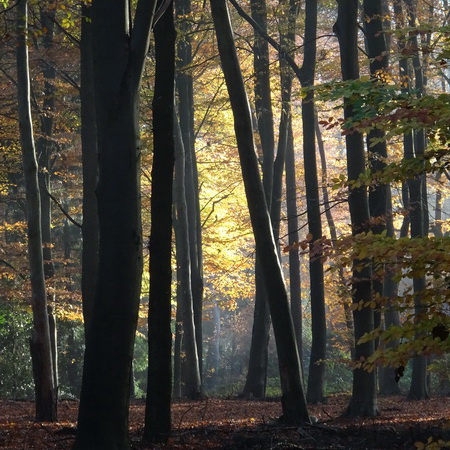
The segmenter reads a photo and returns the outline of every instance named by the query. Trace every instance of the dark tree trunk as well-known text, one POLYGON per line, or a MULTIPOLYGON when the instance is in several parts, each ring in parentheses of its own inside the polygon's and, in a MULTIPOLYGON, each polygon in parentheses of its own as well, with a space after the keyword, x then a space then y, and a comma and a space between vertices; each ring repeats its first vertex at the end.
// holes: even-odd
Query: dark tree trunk
POLYGON ((82 261, 82 277, 81 284, 83 303, 83 314, 86 330, 90 320, 95 296, 98 272, 99 228, 96 190, 98 179, 98 163, 97 132, 95 108, 95 99, 93 78, 92 41, 92 17, 90 5, 83 4, 82 11, 80 54, 81 88, 81 132, 83 176, 83 194, 82 261))
MULTIPOLYGON (((278 240, 280 227, 283 165, 285 165, 286 204, 288 231, 288 244, 291 245, 299 242, 299 231, 297 200, 297 185, 294 143, 292 127, 291 101, 293 72, 284 57, 280 61, 280 75, 282 102, 282 109, 280 118, 278 147, 274 170, 274 184, 272 204, 272 222, 276 239, 278 240)), ((302 367, 302 352, 303 348, 302 331, 301 272, 300 259, 298 249, 289 251, 289 276, 290 304, 300 361, 302 367)), ((281 23, 280 44, 292 57, 295 47, 295 39, 296 21, 298 14, 298 3, 294 0, 289 0, 286 23, 281 23)))
MULTIPOLYGON (((201 394, 201 384, 194 319, 193 300, 191 281, 191 267, 189 235, 189 230, 188 209, 186 201, 186 177, 185 152, 179 123, 175 121, 175 200, 177 216, 176 239, 176 248, 177 270, 179 288, 177 292, 180 297, 177 301, 177 307, 180 307, 182 312, 182 334, 186 360, 185 359, 184 393, 188 398, 193 399, 199 398, 201 394)), ((178 120, 175 115, 174 120, 178 120)))
MULTIPOLYGON (((256 117, 263 158, 263 184, 266 201, 270 211, 272 199, 274 164, 274 135, 270 80, 269 54, 267 41, 254 30, 254 41, 253 48, 255 83, 254 88, 256 117)), ((256 288, 254 314, 250 352, 249 367, 243 392, 243 396, 251 396, 255 398, 263 398, 265 395, 267 372, 270 323, 269 309, 267 303, 267 296, 261 271, 258 254, 256 252, 255 267, 255 284, 256 288)), ((251 0, 252 19, 267 33, 267 14, 265 0, 251 0)))
MULTIPOLYGON (((365 17, 364 26, 367 52, 370 63, 370 71, 371 77, 374 82, 380 82, 383 73, 388 69, 388 53, 383 26, 383 9, 381 0, 365 0, 363 4, 363 10, 365 17)), ((374 234, 382 234, 386 229, 386 223, 388 211, 388 202, 390 186, 384 182, 370 188, 369 195, 369 204, 370 214, 373 221, 372 230, 374 234)), ((385 134, 383 130, 375 128, 368 133, 367 140, 369 167, 373 173, 382 171, 386 167, 387 149, 387 145, 384 139, 385 134), (374 143, 376 139, 381 141, 374 143)), ((383 296, 383 279, 376 277, 373 281, 373 290, 376 295, 383 296)), ((374 325, 377 329, 381 326, 381 313, 378 306, 374 312, 374 325)), ((374 345, 378 346, 378 340, 376 340, 374 345)))
POLYGON ((188 210, 191 269, 191 282, 193 301, 194 320, 200 373, 202 377, 203 341, 202 332, 203 280, 202 232, 201 228, 199 194, 197 164, 195 150, 193 79, 190 69, 193 60, 191 43, 192 23, 190 18, 191 8, 191 0, 179 0, 175 2, 181 35, 178 42, 177 53, 178 71, 176 77, 176 83, 178 92, 180 124, 186 156, 186 199, 188 210))
POLYGON ((154 2, 138 1, 132 34, 128 14, 128 4, 126 0, 111 3, 107 0, 94 0, 92 4, 92 52, 94 64, 94 84, 99 161, 99 181, 97 190, 99 221, 99 264, 96 294, 86 335, 86 345, 78 422, 78 432, 75 444, 76 449, 102 449, 115 450, 128 448, 128 408, 130 393, 131 369, 139 305, 142 262, 139 171, 140 148, 138 118, 138 102, 140 83, 145 57, 147 53, 151 23, 153 18, 154 2))
POLYGON ((273 325, 278 356, 282 395, 283 418, 287 423, 300 424, 309 421, 298 353, 286 289, 272 231, 271 223, 258 168, 258 163, 254 145, 251 115, 234 43, 230 20, 226 4, 223 0, 211 0, 212 14, 218 42, 219 52, 233 111, 235 129, 243 176, 253 230, 267 292, 269 307, 273 325))
MULTIPOLYGON (((358 0, 340 0, 338 4, 338 20, 334 28, 339 40, 343 81, 359 79, 357 32, 358 0)), ((376 377, 374 371, 369 372, 361 368, 353 370, 353 384, 352 397, 346 414, 350 416, 373 416, 378 414, 376 396, 376 377)), ((349 193, 349 205, 353 235, 369 231, 369 210, 366 187, 352 188, 349 193)), ((373 310, 369 307, 354 311, 355 351, 355 361, 370 357, 374 351, 374 340, 358 345, 358 340, 366 333, 372 331, 374 326, 373 310)), ((349 181, 358 179, 359 175, 365 171, 365 157, 363 137, 360 133, 356 132, 346 136, 347 161, 348 177, 349 181)), ((360 270, 353 269, 352 294, 353 303, 370 302, 372 293, 371 272, 369 261, 354 260, 354 267, 363 264, 364 268, 360 270)), ((352 104, 347 99, 344 104, 344 119, 351 119, 354 113, 352 104)))
POLYGON ((52 354, 45 282, 41 224, 41 209, 38 179, 38 168, 36 159, 30 103, 30 83, 27 42, 28 24, 28 5, 27 0, 20 0, 17 7, 17 73, 19 126, 26 195, 26 200, 28 247, 28 254, 30 270, 32 313, 33 311, 33 328, 30 346, 35 387, 36 411, 36 421, 55 421, 57 413, 57 396, 54 381, 52 354))
MULTIPOLYGON (((428 217, 426 187, 426 178, 424 173, 423 175, 408 179, 408 184, 410 208, 411 238, 422 238, 428 236, 428 217)), ((409 397, 413 399, 422 400, 429 397, 427 385, 427 357, 424 355, 419 355, 412 360, 412 376, 409 397)), ((424 86, 424 82, 420 59, 418 53, 419 45, 417 35, 413 32, 410 40, 413 49, 416 49, 412 59, 415 79, 415 88, 419 96, 423 96, 424 86)), ((413 283, 415 298, 415 313, 418 318, 425 312, 426 308, 421 298, 426 287, 426 282, 425 277, 418 277, 413 279, 413 283)), ((425 149, 425 137, 424 130, 416 130, 413 134, 413 153, 408 148, 408 152, 405 151, 405 159, 418 158, 423 157, 425 149)), ((412 27, 416 26, 416 1, 410 0, 404 0, 409 21, 409 26, 412 27)))
MULTIPOLYGON (((303 147, 308 224, 309 232, 312 236, 312 241, 310 245, 310 283, 312 330, 312 345, 308 381, 307 398, 309 402, 316 403, 323 401, 324 393, 324 386, 326 342, 326 328, 323 267, 320 247, 314 245, 314 242, 322 237, 322 230, 319 193, 316 154, 314 102, 314 94, 311 89, 302 101, 303 147)), ((306 0, 304 61, 301 72, 301 79, 302 87, 310 87, 314 85, 316 55, 317 0, 306 0)))
POLYGON ((174 88, 175 66, 175 31, 173 21, 173 6, 171 2, 169 7, 155 27, 155 41, 156 63, 155 88, 153 104, 154 153, 152 175, 151 231, 150 240, 150 292, 149 315, 149 365, 144 440, 154 442, 167 442, 171 429, 171 414, 170 409, 172 376, 171 357, 172 336, 171 327, 171 257, 172 217, 172 193, 174 162, 174 88))

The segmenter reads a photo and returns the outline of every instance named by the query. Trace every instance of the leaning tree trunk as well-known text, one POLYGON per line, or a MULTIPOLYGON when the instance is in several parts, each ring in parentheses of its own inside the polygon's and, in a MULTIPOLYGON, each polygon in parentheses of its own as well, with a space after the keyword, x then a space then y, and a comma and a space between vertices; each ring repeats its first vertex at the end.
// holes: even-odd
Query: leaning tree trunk
POLYGON ((93 448, 115 450, 128 448, 128 410, 133 352, 139 305, 142 262, 139 168, 140 156, 138 102, 141 77, 148 48, 150 30, 156 2, 138 1, 132 31, 128 15, 128 4, 126 0, 111 2, 107 0, 92 0, 92 53, 94 64, 94 84, 99 161, 99 181, 97 189, 99 224, 99 262, 96 294, 86 335, 86 345, 78 422, 78 431, 74 449, 93 448))
POLYGON ((34 141, 30 102, 30 83, 27 42, 28 24, 28 5, 27 0, 20 0, 17 7, 17 30, 18 34, 17 51, 17 74, 19 127, 25 183, 28 233, 28 254, 30 269, 33 321, 33 329, 30 344, 35 389, 36 407, 36 421, 55 421, 57 413, 57 396, 54 381, 52 354, 45 282, 41 224, 41 210, 38 177, 38 169, 34 141))
POLYGON ((272 320, 278 356, 282 396, 283 419, 288 423, 299 424, 309 421, 298 353, 286 289, 274 239, 269 214, 259 173, 257 157, 254 146, 251 114, 237 55, 228 10, 224 0, 211 0, 212 14, 218 42, 219 52, 233 112, 236 137, 251 221, 266 287, 270 312, 272 320))
MULTIPOLYGON (((359 79, 357 35, 358 31, 357 25, 358 7, 358 0, 340 0, 338 4, 338 18, 334 28, 339 40, 343 81, 359 79)), ((378 414, 376 396, 376 377, 374 371, 369 372, 361 368, 356 368, 353 372, 353 384, 352 397, 347 410, 347 416, 373 416, 378 414)), ((374 351, 374 344, 373 340, 358 345, 358 341, 364 334, 373 331, 374 324, 373 309, 367 306, 354 311, 355 353, 356 362, 371 356, 374 351)), ((352 232, 355 235, 369 231, 369 211, 366 187, 350 189, 348 200, 351 218, 352 232)), ((346 135, 347 167, 349 181, 357 180, 360 174, 365 172, 365 155, 363 137, 359 132, 346 135)), ((352 287, 352 299, 354 304, 365 303, 371 300, 372 288, 370 263, 366 260, 355 260, 354 265, 352 287), (363 265, 363 269, 357 271, 357 267, 363 265)), ((347 121, 354 116, 353 106, 348 99, 344 101, 344 116, 347 121)))
POLYGON ((151 442, 167 442, 171 429, 171 413, 170 409, 172 373, 171 360, 172 333, 171 328, 171 255, 172 221, 172 194, 175 146, 174 139, 174 89, 175 67, 175 32, 173 20, 173 6, 172 1, 155 28, 155 48, 156 62, 155 89, 153 103, 153 129, 154 151, 152 174, 152 189, 150 251, 150 289, 149 312, 149 364, 144 439, 151 442))

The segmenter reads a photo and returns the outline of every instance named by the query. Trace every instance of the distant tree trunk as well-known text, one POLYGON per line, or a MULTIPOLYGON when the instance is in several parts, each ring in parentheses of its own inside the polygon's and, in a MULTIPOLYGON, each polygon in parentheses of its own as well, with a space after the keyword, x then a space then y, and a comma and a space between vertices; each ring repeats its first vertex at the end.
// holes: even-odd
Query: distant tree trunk
POLYGON ((80 52, 81 59, 80 63, 81 91, 81 133, 83 177, 83 198, 82 257, 82 273, 81 286, 83 302, 83 316, 86 331, 90 320, 95 296, 98 271, 99 231, 98 213, 96 191, 98 179, 98 164, 97 131, 95 108, 95 97, 93 79, 92 41, 92 21, 91 6, 83 2, 82 11, 80 52))
MULTIPOLYGON (((174 347, 173 351, 174 355, 173 360, 173 383, 172 394, 174 398, 178 398, 182 397, 182 350, 183 332, 181 298, 181 287, 178 281, 176 290, 177 306, 175 322, 175 326, 174 347)), ((178 225, 175 212, 173 214, 173 225, 175 232, 176 237, 178 225)), ((181 278, 179 272, 181 268, 177 263, 177 281, 181 278)))
MULTIPOLYGON (((299 242, 299 227, 297 203, 297 186, 294 145, 292 127, 292 120, 290 120, 288 126, 287 152, 286 153, 286 205, 288 221, 288 244, 291 245, 299 242)), ((302 317, 301 284, 301 267, 299 253, 298 249, 289 251, 289 268, 290 290, 291 312, 293 320, 298 350, 301 363, 303 354, 303 340, 302 336, 303 332, 302 317)))
POLYGON ((78 432, 74 449, 90 448, 116 450, 129 448, 128 435, 128 408, 130 393, 131 369, 139 305, 142 262, 139 168, 140 154, 138 108, 139 90, 144 63, 148 48, 150 30, 154 14, 155 2, 138 0, 134 21, 129 21, 128 1, 92 0, 92 53, 94 64, 94 84, 99 161, 99 181, 97 190, 99 221, 99 264, 96 294, 86 335, 86 345, 78 422, 78 432))
MULTIPOLYGON (((339 40, 343 81, 358 79, 359 75, 357 33, 358 0, 339 0, 338 7, 338 17, 335 30, 339 40)), ((352 397, 347 410, 347 416, 373 416, 378 414, 376 396, 376 377, 374 371, 370 372, 358 367, 353 372, 353 384, 352 397)), ((353 235, 369 231, 369 210, 366 187, 351 189, 349 193, 349 205, 353 235)), ((372 331, 374 326, 373 310, 369 307, 354 311, 355 351, 355 360, 358 361, 362 358, 367 358, 374 353, 374 340, 358 345, 358 340, 366 333, 372 331)), ((363 137, 360 133, 356 132, 346 136, 347 160, 348 177, 349 181, 358 179, 359 175, 365 171, 365 155, 363 137)), ((354 267, 364 264, 363 270, 353 269, 352 294, 353 303, 357 304, 361 301, 366 302, 371 301, 371 269, 368 261, 354 260, 354 267)), ((353 105, 346 99, 344 105, 344 119, 350 119, 354 114, 353 105)))
POLYGON ((186 178, 185 151, 181 133, 181 129, 176 116, 175 117, 175 193, 175 200, 177 216, 176 239, 177 274, 181 278, 177 279, 179 284, 179 288, 176 293, 182 297, 177 302, 177 308, 181 307, 183 346, 185 351, 186 359, 184 366, 185 367, 184 386, 184 393, 188 398, 193 399, 199 398, 201 394, 201 384, 194 319, 193 298, 191 280, 191 267, 189 235, 189 224, 186 197, 186 178))
POLYGON ((251 115, 235 47, 229 14, 224 0, 211 0, 212 14, 217 37, 220 57, 226 81, 234 117, 234 124, 245 188, 252 225, 266 288, 277 348, 282 395, 283 418, 287 423, 300 424, 309 421, 298 353, 286 289, 274 239, 269 214, 259 173, 257 157, 254 146, 251 115))
MULTIPOLYGON (((273 179, 274 167, 274 135, 270 80, 269 50, 267 41, 258 34, 255 29, 253 49, 255 83, 254 88, 256 116, 263 157, 263 184, 266 201, 270 211, 272 200, 273 179)), ((267 372, 270 323, 269 309, 267 303, 267 297, 261 271, 258 254, 256 251, 255 266, 255 284, 256 288, 254 314, 248 371, 243 392, 243 396, 251 396, 255 398, 263 398, 265 395, 267 372)), ((252 19, 267 33, 267 14, 265 0, 250 0, 252 19)))
POLYGON ((174 138, 174 122, 175 32, 173 20, 173 4, 171 3, 155 28, 155 46, 156 64, 155 87, 153 103, 153 119, 154 153, 152 172, 151 233, 150 238, 150 291, 149 314, 149 364, 144 439, 151 442, 167 442, 171 428, 171 413, 170 409, 172 380, 171 353, 172 340, 171 321, 171 277, 172 197, 175 143, 174 138))
MULTIPOLYGON (((305 181, 307 205, 308 228, 312 238, 310 245, 310 283, 312 330, 312 345, 308 381, 307 398, 310 403, 318 403, 324 400, 324 385, 326 346, 326 324, 323 264, 321 260, 322 254, 320 248, 313 243, 322 237, 322 230, 319 193, 316 154, 314 102, 314 91, 310 89, 302 101, 303 150, 305 173, 305 181)), ((314 85, 316 57, 317 0, 306 0, 304 58, 301 72, 301 80, 302 87, 307 88, 314 85)))
MULTIPOLYGON (((324 143, 322 137, 318 120, 317 109, 315 112, 315 126, 318 146, 321 163, 322 179, 322 193, 325 212, 331 239, 333 243, 337 242, 337 234, 336 227, 331 209, 332 208, 329 197, 327 184, 328 182, 328 176, 326 159, 324 143)), ((349 333, 349 349, 352 360, 354 358, 354 327, 352 313, 348 304, 344 298, 343 306, 346 326, 349 333)), ((341 285, 341 289, 345 289, 347 283, 342 265, 339 269, 339 281, 341 285)))
POLYGON ((176 77, 176 83, 178 94, 180 124, 186 156, 186 199, 188 210, 191 269, 191 280, 195 329, 200 373, 202 378, 203 341, 202 330, 203 289, 203 272, 202 239, 197 164, 195 150, 193 79, 190 68, 193 60, 191 43, 192 23, 190 16, 191 12, 191 0, 177 0, 175 3, 181 35, 178 41, 177 53, 178 71, 176 77))
MULTIPOLYGON (((425 173, 421 175, 407 180, 408 184, 410 207, 411 238, 422 238, 428 235, 428 211, 425 203, 427 198, 426 193, 426 180, 425 173)), ((412 360, 412 376, 409 397, 413 399, 421 400, 429 397, 427 386, 427 357, 424 355, 419 355, 412 360)), ((423 74, 418 53, 418 41, 417 34, 413 33, 410 39, 413 49, 416 49, 412 59, 415 78, 415 88, 419 96, 423 95, 424 87, 423 74)), ((424 130, 414 131, 412 145, 405 149, 405 159, 419 158, 423 157, 425 149, 425 137, 424 130)), ((417 277, 413 279, 413 283, 415 298, 415 313, 418 318, 426 310, 426 306, 423 304, 422 297, 426 287, 426 282, 425 277, 417 277)), ((409 26, 412 27, 416 26, 416 0, 404 0, 409 20, 409 26)))
POLYGON ((54 382, 53 364, 45 283, 44 267, 41 226, 41 210, 38 177, 38 168, 36 159, 30 103, 30 83, 27 42, 28 24, 28 5, 27 0, 20 0, 17 7, 17 73, 19 126, 26 195, 28 235, 28 255, 30 268, 33 320, 33 331, 30 341, 36 401, 36 421, 55 421, 57 414, 57 395, 54 382))
MULTIPOLYGON (((292 127, 291 101, 293 73, 285 58, 280 58, 280 72, 281 94, 282 99, 278 146, 274 170, 274 184, 272 204, 272 222, 276 241, 278 241, 280 232, 283 166, 285 166, 286 205, 288 229, 288 245, 299 242, 299 231, 297 200, 297 186, 294 141, 292 127)), ((298 249, 289 251, 289 281, 291 310, 301 366, 303 345, 302 338, 302 315, 301 292, 301 269, 298 249)), ((284 15, 285 19, 280 23, 280 41, 281 47, 287 50, 292 57, 295 50, 295 42, 296 22, 299 8, 297 0, 289 0, 287 7, 287 14, 284 15)))

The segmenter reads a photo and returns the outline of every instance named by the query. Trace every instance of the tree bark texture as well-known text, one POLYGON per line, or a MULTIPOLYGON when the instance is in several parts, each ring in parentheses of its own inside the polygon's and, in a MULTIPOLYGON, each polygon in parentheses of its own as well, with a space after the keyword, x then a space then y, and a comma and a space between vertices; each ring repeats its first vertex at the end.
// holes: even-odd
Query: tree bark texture
POLYGON ((171 413, 170 408, 172 381, 171 350, 172 342, 171 319, 171 283, 172 197, 175 147, 174 136, 174 123, 175 31, 173 21, 173 4, 171 3, 155 27, 155 44, 156 64, 155 89, 153 103, 153 121, 154 151, 152 173, 152 189, 150 251, 150 292, 149 315, 149 364, 144 439, 153 442, 166 442, 171 429, 171 413))
POLYGON ((28 244, 28 254, 30 270, 31 292, 31 300, 33 316, 33 329, 30 341, 30 346, 35 387, 36 411, 36 421, 55 421, 57 413, 57 396, 54 381, 52 354, 45 282, 41 224, 41 209, 38 179, 38 167, 36 158, 30 102, 30 82, 27 41, 28 25, 28 0, 20 0, 17 6, 17 72, 19 131, 22 150, 22 158, 25 182, 28 244))
POLYGON ((298 354, 285 284, 272 231, 271 223, 258 168, 258 163, 253 140, 253 131, 250 110, 235 47, 229 14, 224 0, 211 0, 212 14, 218 42, 219 52, 233 111, 236 137, 251 221, 266 287, 278 354, 282 395, 283 419, 288 423, 299 424, 309 421, 298 354))
MULTIPOLYGON (((359 74, 357 37, 358 0, 338 0, 338 17, 335 30, 339 40, 341 59, 341 68, 344 81, 358 79, 359 74)), ((376 380, 375 373, 366 371, 361 368, 356 368, 353 372, 353 382, 352 397, 346 413, 350 416, 373 416, 378 414, 376 396, 376 380)), ((369 231, 369 208, 366 187, 352 188, 349 193, 349 205, 353 235, 369 231)), ((355 360, 358 361, 362 358, 367 358, 374 353, 374 341, 358 344, 358 340, 366 333, 372 331, 374 326, 373 310, 369 307, 354 311, 355 351, 355 360)), ((347 161, 348 177, 349 181, 358 179, 359 175, 365 171, 365 156, 363 136, 356 132, 346 136, 347 161)), ((371 269, 368 261, 355 260, 354 265, 352 287, 352 297, 353 303, 357 304, 361 301, 366 302, 370 301, 372 296, 371 269), (357 267, 362 264, 364 268, 358 271, 357 267)), ((353 105, 348 101, 344 101, 344 119, 349 119, 354 115, 353 105)))
POLYGON ((128 448, 128 410, 133 352, 139 304, 142 263, 139 169, 140 151, 138 117, 138 96, 145 57, 148 49, 149 35, 155 7, 155 2, 138 2, 132 33, 130 29, 127 1, 94 0, 92 4, 92 52, 94 67, 94 84, 99 162, 99 180, 97 191, 99 222, 99 262, 96 294, 86 335, 86 345, 78 422, 78 432, 75 444, 75 449, 102 449, 115 450, 128 448))

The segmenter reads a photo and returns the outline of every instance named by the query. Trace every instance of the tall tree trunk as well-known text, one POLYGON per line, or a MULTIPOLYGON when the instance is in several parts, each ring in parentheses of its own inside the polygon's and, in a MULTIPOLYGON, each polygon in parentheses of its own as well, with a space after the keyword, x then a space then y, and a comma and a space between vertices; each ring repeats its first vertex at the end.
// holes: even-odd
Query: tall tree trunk
POLYGON ((185 381, 184 392, 187 397, 191 399, 199 398, 201 394, 201 385, 199 363, 195 330, 192 287, 191 282, 191 267, 189 235, 189 224, 186 197, 186 176, 185 153, 180 126, 175 115, 175 200, 177 216, 176 239, 177 275, 181 276, 177 279, 180 289, 176 291, 181 297, 177 302, 177 307, 181 307, 182 313, 182 331, 184 347, 186 357, 185 366, 185 381))
POLYGON ((36 408, 36 421, 55 421, 57 413, 57 396, 54 381, 52 354, 45 282, 41 224, 41 209, 38 179, 38 169, 34 141, 30 102, 30 83, 27 40, 28 26, 28 0, 20 0, 17 7, 17 73, 19 126, 26 195, 28 235, 28 254, 30 269, 33 321, 33 330, 30 345, 35 386, 36 408))
POLYGON ((270 218, 259 173, 257 157, 254 146, 251 114, 235 47, 229 14, 224 0, 211 0, 212 14, 218 42, 219 52, 234 116, 234 125, 250 216, 267 292, 269 307, 273 325, 278 356, 282 396, 283 419, 288 423, 299 424, 309 421, 298 353, 286 289, 273 235, 270 218))
MULTIPOLYGON (((335 30, 339 40, 343 81, 359 79, 357 35, 358 0, 339 0, 338 7, 338 17, 335 30)), ((350 416, 373 416, 377 414, 376 388, 376 377, 374 372, 369 372, 361 368, 356 368, 353 372, 353 382, 352 397, 346 413, 350 416)), ((349 205, 353 235, 369 231, 369 209, 366 187, 352 188, 349 193, 349 205)), ((372 331, 374 326, 373 310, 369 307, 354 311, 355 351, 355 361, 370 357, 374 351, 374 340, 358 345, 358 340, 366 333, 372 331)), ((359 175, 365 171, 365 155, 363 137, 360 133, 356 132, 346 136, 347 162, 348 177, 349 181, 358 179, 359 175)), ((368 261, 355 260, 354 265, 352 287, 352 299, 354 304, 361 302, 369 302, 372 296, 371 275, 371 269, 368 261), (364 268, 360 270, 355 269, 363 263, 364 268)), ((344 116, 346 120, 351 119, 354 113, 353 106, 348 100, 344 101, 344 116)))
MULTIPOLYGON (((263 184, 266 201, 270 211, 272 199, 274 164, 274 135, 270 80, 270 72, 268 42, 254 30, 253 58, 253 63, 255 78, 254 88, 256 117, 263 158, 263 184)), ((256 251, 255 266, 255 285, 256 289, 252 336, 250 350, 249 367, 243 392, 243 396, 251 396, 262 399, 265 395, 268 359, 268 349, 270 325, 269 309, 267 303, 267 297, 261 271, 258 254, 256 251)), ((265 0, 250 0, 252 19, 267 33, 267 13, 265 0)))
POLYGON ((149 364, 144 436, 145 440, 155 442, 167 442, 171 428, 171 413, 170 409, 172 376, 171 357, 172 334, 171 327, 171 277, 172 195, 175 145, 174 138, 174 96, 175 60, 175 31, 173 21, 173 6, 172 1, 155 28, 155 41, 156 63, 155 88, 153 103, 154 156, 153 160, 152 177, 151 227, 150 244, 150 291, 149 314, 149 364))
MULTIPOLYGON (((53 145, 52 140, 54 121, 55 98, 56 90, 54 85, 56 76, 56 72, 53 66, 53 61, 42 61, 42 72, 44 79, 44 96, 41 116, 40 114, 41 133, 36 146, 39 170, 38 175, 38 180, 40 189, 41 209, 41 224, 45 279, 47 280, 55 275, 55 269, 53 261, 51 222, 52 215, 50 194, 51 188, 50 171, 51 173, 50 160, 53 145)), ((43 32, 42 44, 47 54, 50 54, 53 43, 55 15, 55 9, 41 9, 40 16, 43 32)), ((58 392, 58 377, 56 335, 57 337, 56 319, 53 313, 53 309, 49 305, 48 310, 50 330, 50 336, 52 343, 52 355, 54 378, 54 384, 56 396, 58 392)))
MULTIPOLYGON (((428 236, 428 210, 426 206, 427 197, 426 192, 426 179, 425 174, 407 180, 409 190, 411 233, 411 238, 422 238, 428 236)), ((409 394, 409 398, 421 400, 429 397, 427 385, 427 357, 424 355, 419 355, 412 360, 412 373, 411 384, 409 394)), ((413 49, 416 49, 412 59, 415 81, 415 88, 419 96, 423 96, 424 86, 423 73, 418 52, 418 40, 416 32, 411 34, 410 41, 413 49)), ((413 133, 413 145, 406 149, 405 147, 405 159, 422 158, 425 150, 425 137, 424 130, 420 130, 413 133)), ((426 287, 426 282, 425 277, 417 277, 413 279, 413 283, 415 298, 415 313, 418 318, 425 312, 426 308, 421 298, 426 287)), ((416 10, 417 0, 404 0, 409 20, 409 26, 412 27, 416 26, 416 10)))
MULTIPOLYGON (((295 159, 292 125, 292 120, 290 120, 288 126, 288 132, 286 159, 286 204, 288 223, 288 244, 291 245, 299 242, 299 227, 297 203, 297 185, 295 159)), ((290 291, 291 312, 293 320, 300 361, 302 364, 303 348, 303 337, 301 287, 301 269, 300 258, 298 249, 289 251, 289 269, 290 291)))
MULTIPOLYGON (((56 90, 54 85, 56 76, 56 72, 53 66, 53 61, 42 61, 42 72, 44 79, 44 83, 42 113, 40 117, 41 131, 41 135, 37 141, 36 146, 39 169, 39 179, 41 202, 41 220, 44 266, 44 271, 46 280, 54 276, 55 270, 52 258, 51 215, 51 200, 48 194, 51 190, 50 181, 50 157, 52 149, 52 135, 53 133, 55 97, 56 90)), ((55 10, 41 10, 40 15, 42 27, 44 31, 42 42, 43 47, 47 54, 50 53, 53 43, 55 10)))
MULTIPOLYGON (((314 96, 313 89, 309 91, 302 100, 303 148, 305 175, 305 180, 307 203, 307 212, 309 232, 312 236, 312 241, 310 245, 310 284, 312 328, 312 345, 308 381, 307 398, 309 402, 316 403, 323 401, 324 393, 325 358, 326 352, 326 326, 323 264, 321 260, 321 250, 314 242, 322 237, 322 230, 316 157, 314 96)), ((306 5, 304 49, 304 60, 301 71, 301 79, 302 87, 307 88, 314 85, 316 57, 317 0, 307 0, 306 5)))
POLYGON ((192 29, 191 12, 191 0, 177 0, 175 3, 181 35, 178 42, 177 51, 178 70, 176 77, 176 83, 178 92, 180 124, 186 157, 186 199, 188 210, 191 269, 191 281, 195 329, 200 372, 202 377, 203 341, 202 333, 203 281, 202 231, 201 227, 197 163, 195 151, 194 114, 193 81, 190 66, 193 60, 191 38, 192 29))
POLYGON ((142 262, 139 168, 140 152, 138 115, 138 101, 141 77, 148 48, 150 30, 155 6, 155 2, 138 2, 132 31, 130 27, 128 2, 124 0, 111 3, 107 0, 94 0, 92 4, 92 52, 94 64, 94 84, 99 160, 99 181, 97 190, 99 221, 99 262, 96 294, 86 335, 86 345, 78 422, 78 432, 74 448, 79 449, 93 448, 115 450, 128 448, 128 408, 130 393, 131 369, 139 305, 142 262))
POLYGON ((95 98, 93 78, 92 39, 92 21, 91 6, 83 3, 82 12, 80 54, 81 88, 81 133, 83 177, 83 198, 82 257, 82 273, 81 286, 83 302, 83 313, 85 329, 87 329, 91 316, 95 297, 98 272, 99 230, 98 213, 96 191, 98 179, 98 164, 97 131, 95 108, 95 98))
MULTIPOLYGON (((288 231, 288 245, 299 242, 299 231, 297 201, 297 186, 294 141, 292 127, 291 101, 293 73, 285 58, 280 58, 280 75, 282 106, 279 129, 279 136, 277 154, 274 170, 274 184, 272 204, 272 222, 277 242, 280 232, 283 166, 285 165, 286 204, 288 231)), ((290 250, 289 255, 289 276, 290 304, 300 361, 302 367, 302 352, 303 348, 302 331, 301 274, 300 258, 298 250, 290 250)), ((297 0, 290 0, 286 7, 288 13, 282 16, 286 19, 280 23, 280 44, 292 57, 295 50, 295 42, 296 22, 299 10, 297 0)))
MULTIPOLYGON (((365 18, 364 25, 367 52, 369 60, 371 79, 376 83, 381 81, 384 73, 388 67, 388 49, 386 43, 383 27, 383 9, 381 0, 365 0, 363 4, 363 10, 365 18)), ((374 222, 372 230, 374 234, 382 234, 386 229, 386 223, 388 212, 388 203, 390 186, 384 182, 372 187, 369 193, 369 203, 370 215, 374 222)), ((367 139, 369 166, 373 173, 382 171, 386 167, 387 149, 387 145, 384 138, 385 134, 383 130, 376 128, 368 132, 367 139), (379 140, 379 142, 374 143, 375 140, 379 140)), ((383 294, 383 279, 379 278, 374 278, 373 283, 373 290, 375 294, 381 297, 383 294)), ((379 304, 374 312, 374 327, 378 329, 381 325, 381 315, 380 306, 379 304)), ((378 346, 378 340, 376 340, 374 345, 378 346)))

